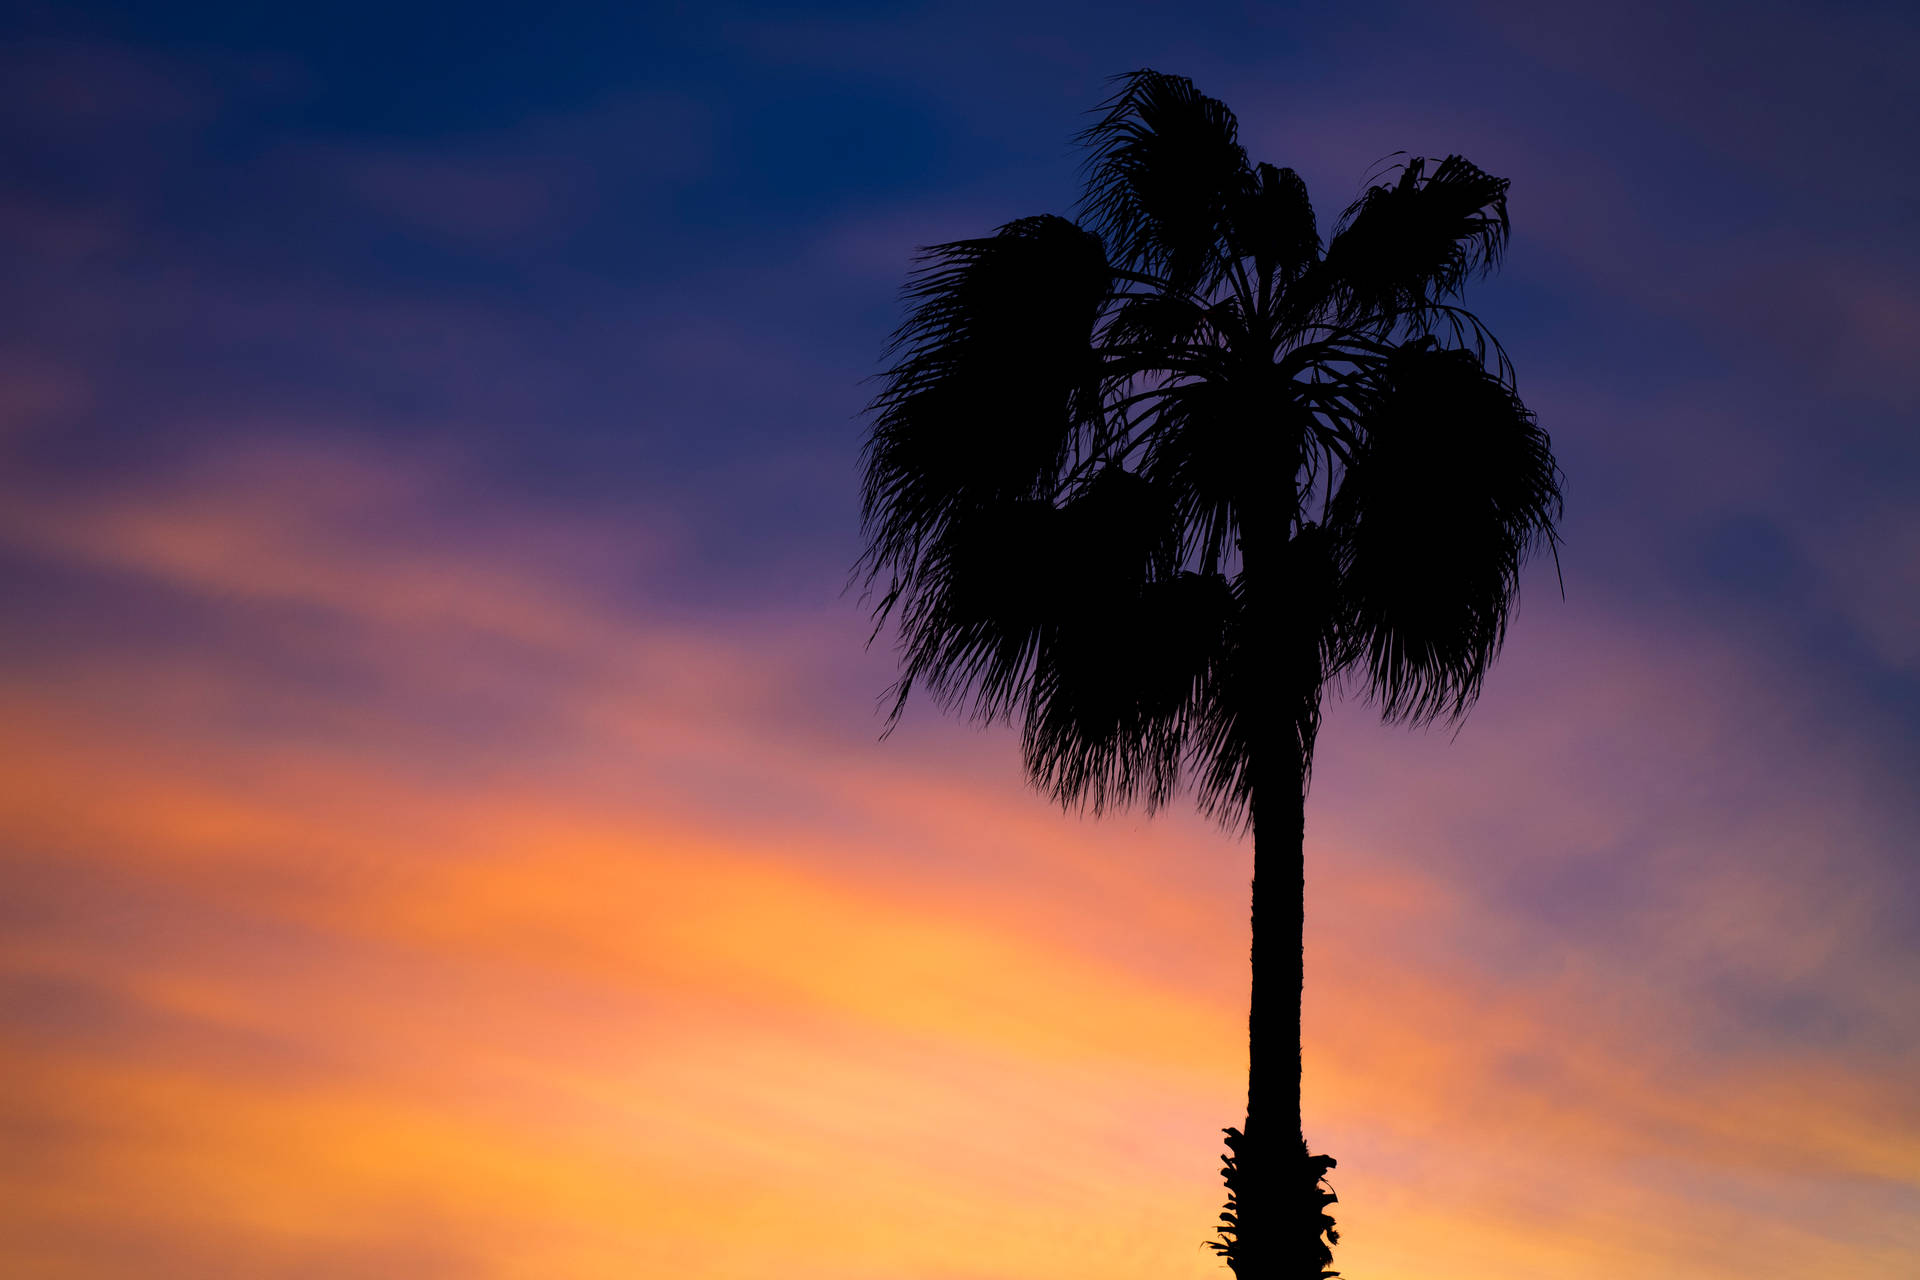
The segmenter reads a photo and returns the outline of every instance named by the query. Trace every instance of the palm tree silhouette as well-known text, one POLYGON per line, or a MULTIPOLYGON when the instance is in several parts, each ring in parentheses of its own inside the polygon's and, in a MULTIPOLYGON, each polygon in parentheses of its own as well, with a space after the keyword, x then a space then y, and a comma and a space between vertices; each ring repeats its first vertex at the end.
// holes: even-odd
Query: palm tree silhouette
POLYGON ((1017 721, 1030 780, 1067 807, 1162 806, 1186 785, 1206 813, 1254 838, 1248 1103, 1243 1127, 1227 1130, 1227 1203, 1215 1247, 1241 1280, 1328 1275, 1336 1235, 1324 1176, 1334 1159, 1309 1154, 1300 1118, 1304 804, 1323 691, 1344 685, 1372 699, 1388 722, 1456 721, 1469 710, 1502 643, 1524 562, 1556 544, 1561 474, 1497 340, 1459 301, 1465 283, 1497 266, 1508 237, 1506 184, 1459 157, 1401 159, 1344 211, 1324 248, 1304 184, 1292 170, 1248 162, 1232 112, 1184 79, 1144 69, 1122 77, 1091 128, 1080 221, 1041 215, 920 253, 870 416, 863 490, 865 551, 855 573, 876 596, 875 634, 894 621, 902 654, 889 728, 915 688, 981 721, 1017 721))

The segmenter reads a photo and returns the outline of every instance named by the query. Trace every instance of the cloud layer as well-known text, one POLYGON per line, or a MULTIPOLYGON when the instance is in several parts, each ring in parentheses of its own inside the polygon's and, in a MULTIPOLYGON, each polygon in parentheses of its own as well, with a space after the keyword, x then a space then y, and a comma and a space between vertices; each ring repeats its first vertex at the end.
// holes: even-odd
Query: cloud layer
POLYGON ((1896 215, 1912 175, 1842 177, 1861 139, 1809 160, 1818 140, 1897 129, 1877 72, 1915 33, 1857 14, 1820 29, 1768 9, 1734 42, 1705 8, 1669 20, 1680 58, 1590 14, 1544 25, 1491 6, 1447 31, 1416 11, 1374 14, 1384 44, 1341 22, 1173 21, 1122 5, 1093 28, 1034 14, 1010 41, 1001 14, 570 20, 546 34, 425 31, 398 20, 374 53, 307 31, 181 12, 171 35, 40 15, 10 58, 7 156, 35 180, 0 207, 19 307, 0 323, 0 576, 0 863, 0 1269, 29 1276, 909 1278, 1208 1277, 1219 1132, 1243 1096, 1247 848, 1190 815, 1081 821, 1022 787, 1011 741, 916 714, 882 744, 873 710, 891 659, 841 585, 853 551, 856 412, 911 247, 1070 200, 1066 139, 1108 72, 1152 59, 1238 105, 1256 153, 1300 165, 1329 211, 1384 150, 1458 148, 1515 179, 1515 261, 1484 295, 1572 477, 1565 597, 1537 577, 1485 702, 1458 736, 1389 733, 1345 703, 1325 731, 1311 805, 1306 1111, 1315 1145, 1340 1156, 1344 1272, 1378 1279, 1909 1276, 1920 1261, 1920 943, 1913 531, 1920 474, 1905 353, 1920 293, 1896 215), (1811 78, 1789 156, 1727 115, 1797 42, 1811 78))

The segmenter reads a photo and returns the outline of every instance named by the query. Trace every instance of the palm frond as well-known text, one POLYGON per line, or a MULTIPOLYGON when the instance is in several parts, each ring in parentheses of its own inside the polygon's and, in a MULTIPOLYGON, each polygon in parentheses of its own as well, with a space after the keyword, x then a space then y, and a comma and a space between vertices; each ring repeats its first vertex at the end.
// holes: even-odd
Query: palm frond
POLYGON ((911 574, 912 589, 897 588, 902 672, 894 687, 890 722, 898 719, 915 687, 923 687, 942 706, 985 721, 1009 716, 1028 694, 1034 660, 1045 630, 1055 620, 1060 576, 1073 571, 1060 511, 1049 502, 1028 498, 960 510, 928 547, 911 574))
POLYGON ((1178 572, 1103 597, 1096 606, 1076 611, 1051 633, 1039 656, 1022 739, 1023 757, 1031 779, 1059 802, 1095 812, 1139 803, 1149 813, 1171 800, 1180 785, 1197 696, 1214 681, 1233 607, 1231 592, 1223 576, 1178 572))
POLYGON ((1554 546, 1561 505, 1560 474, 1546 433, 1510 386, 1484 369, 1470 352, 1442 347, 1430 340, 1407 344, 1383 364, 1363 447, 1353 460, 1328 512, 1340 562, 1344 664, 1350 664, 1387 720, 1422 722, 1463 716, 1476 698, 1504 639, 1523 565, 1535 549, 1554 546))
POLYGON ((1170 496, 1183 533, 1183 556, 1209 567, 1225 564, 1237 544, 1242 514, 1255 509, 1291 510, 1294 502, 1293 479, 1301 464, 1297 444, 1305 438, 1297 407, 1284 385, 1276 385, 1267 366, 1255 365, 1165 386, 1149 413, 1142 467, 1170 496))
POLYGON ((1118 78, 1119 88, 1101 108, 1101 118, 1081 135, 1088 152, 1081 217, 1106 243, 1117 265, 1152 274, 1177 292, 1206 294, 1230 268, 1239 251, 1232 247, 1232 214, 1254 181, 1232 112, 1222 103, 1198 91, 1190 80, 1143 69, 1118 78))
POLYGON ((879 392, 867 410, 873 425, 865 451, 862 514, 869 547, 861 563, 870 585, 889 572, 910 592, 924 552, 959 510, 1012 500, 1047 496, 1062 460, 1100 426, 1102 372, 1092 338, 1111 285, 1104 252, 1098 239, 1064 218, 1045 216, 1010 222, 991 237, 940 244, 923 251, 905 293, 911 312, 894 335, 879 392))
POLYGON ((1255 181, 1249 184, 1231 212, 1239 249, 1255 259, 1258 276, 1271 294, 1285 291, 1305 270, 1319 259, 1321 246, 1315 214, 1304 182, 1294 170, 1261 163, 1255 169, 1255 181))
POLYGON ((1343 212, 1326 252, 1322 284, 1343 319, 1424 325, 1431 319, 1431 306, 1459 296, 1466 282, 1497 267, 1508 241, 1507 180, 1488 174, 1459 155, 1450 155, 1428 170, 1428 159, 1414 156, 1397 166, 1397 181, 1371 186, 1343 212))
POLYGON ((1127 296, 1111 308, 1098 339, 1107 377, 1114 386, 1144 378, 1203 376, 1220 371, 1233 337, 1232 316, 1217 306, 1207 306, 1180 294, 1152 293, 1127 296))

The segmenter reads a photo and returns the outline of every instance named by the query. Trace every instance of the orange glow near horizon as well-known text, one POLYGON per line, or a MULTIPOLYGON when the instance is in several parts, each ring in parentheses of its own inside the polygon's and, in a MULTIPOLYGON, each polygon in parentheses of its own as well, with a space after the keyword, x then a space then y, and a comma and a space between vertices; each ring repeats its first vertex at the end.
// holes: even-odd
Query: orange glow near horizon
MULTIPOLYGON (((1218 1209, 1217 1138, 1243 1101, 1247 847, 1188 815, 1070 819, 1021 787, 1008 741, 925 719, 876 744, 866 702, 831 703, 841 685, 877 692, 885 655, 860 657, 861 618, 843 601, 810 615, 670 627, 614 612, 540 567, 569 531, 529 529, 487 554, 396 522, 434 478, 369 459, 261 454, 88 502, 14 501, 0 525, 10 551, 139 589, 192 612, 190 640, 169 646, 104 629, 18 654, 0 683, 0 833, 9 899, 0 968, 9 1003, 0 1112, 0 1272, 35 1277, 274 1275, 517 1278, 1160 1280, 1225 1274, 1201 1244, 1218 1209)), ((1871 1232, 1920 1167, 1920 1109, 1897 1045, 1882 1059, 1782 1041, 1721 1051, 1714 1004, 1670 975, 1763 966, 1880 999, 1837 940, 1868 919, 1870 887, 1813 892, 1775 852, 1845 821, 1749 779, 1750 810, 1677 792, 1656 813, 1661 884, 1629 911, 1630 945, 1527 929, 1499 907, 1501 876, 1598 847, 1632 768, 1595 764, 1577 789, 1561 765, 1604 748, 1611 716, 1667 715, 1679 751, 1750 730, 1722 653, 1637 654, 1631 629, 1580 639, 1561 624, 1517 638, 1511 686, 1460 741, 1390 738, 1344 718, 1330 728, 1309 816, 1308 1114, 1315 1145, 1340 1156, 1342 1271, 1371 1280, 1599 1279, 1651 1268, 1701 1278, 1830 1266, 1845 1234, 1856 1273, 1892 1277, 1917 1242, 1871 1232), (1613 654, 1582 737, 1534 700, 1550 641, 1613 654)))

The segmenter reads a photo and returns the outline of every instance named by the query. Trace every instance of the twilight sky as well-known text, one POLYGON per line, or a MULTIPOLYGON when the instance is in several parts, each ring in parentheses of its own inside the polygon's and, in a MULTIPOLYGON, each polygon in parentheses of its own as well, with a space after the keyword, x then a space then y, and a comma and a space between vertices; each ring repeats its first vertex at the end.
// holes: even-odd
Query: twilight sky
POLYGON ((1022 786, 1013 741, 918 713, 884 744, 874 706, 891 673, 843 582, 856 551, 858 420, 912 248, 1073 203, 1076 132, 1111 74, 1146 64, 1190 76, 1237 109, 1253 156, 1300 169, 1328 222, 1387 153, 1462 154, 1513 181, 1509 265, 1471 298, 1505 340, 1569 475, 1564 599, 1540 570, 1482 706, 1458 735, 1383 730, 1356 706, 1332 713, 1310 801, 1306 1115, 1315 1147, 1340 1156, 1344 1272, 1362 1280, 1911 1278, 1920 1267, 1920 224, 1920 22, 1897 6, 1465 5, 1041 5, 888 7, 26 4, 0 46, 0 658, 0 1270, 11 1276, 385 1280, 1173 1280, 1226 1274, 1202 1247, 1218 1205, 1218 1132, 1243 1106, 1247 848, 1192 817, 1069 819, 1022 786))

